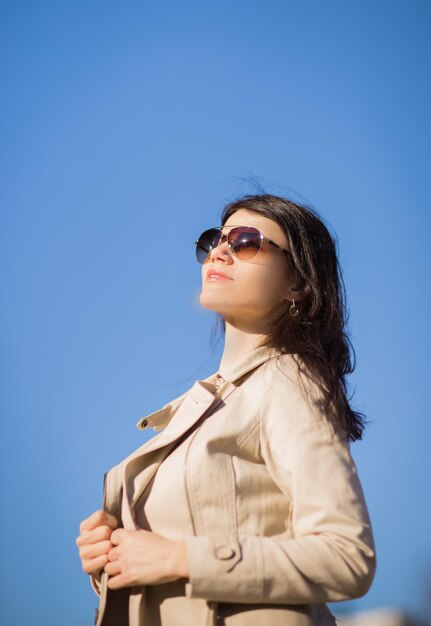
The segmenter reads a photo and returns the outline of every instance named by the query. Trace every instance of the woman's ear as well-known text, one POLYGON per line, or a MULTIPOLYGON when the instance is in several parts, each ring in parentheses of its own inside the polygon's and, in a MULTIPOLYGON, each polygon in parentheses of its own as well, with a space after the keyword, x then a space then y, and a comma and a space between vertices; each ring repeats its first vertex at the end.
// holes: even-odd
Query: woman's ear
POLYGON ((295 299, 296 301, 300 301, 306 298, 309 290, 307 285, 302 281, 296 281, 290 290, 290 297, 291 299, 295 299))

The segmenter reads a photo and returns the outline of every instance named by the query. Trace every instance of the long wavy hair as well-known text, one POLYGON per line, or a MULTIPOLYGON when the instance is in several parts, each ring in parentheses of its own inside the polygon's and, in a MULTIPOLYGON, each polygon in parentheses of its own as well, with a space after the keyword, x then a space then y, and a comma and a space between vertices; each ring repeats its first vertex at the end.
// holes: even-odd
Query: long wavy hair
MULTIPOLYGON (((337 254, 337 239, 332 237, 322 219, 315 210, 282 197, 268 194, 244 196, 226 205, 222 211, 221 222, 222 226, 239 208, 253 211, 275 221, 282 229, 288 242, 290 268, 294 275, 296 288, 304 293, 306 297, 294 303, 300 312, 294 317, 288 312, 292 302, 286 300, 286 307, 264 321, 265 345, 281 352, 299 356, 322 390, 325 410, 331 408, 328 414, 333 415, 346 434, 344 439, 361 440, 366 421, 363 414, 353 410, 347 397, 346 375, 352 373, 355 367, 355 352, 345 330, 348 319, 346 307, 346 290, 337 254)), ((226 324, 223 316, 217 312, 214 330, 225 335, 226 324)))

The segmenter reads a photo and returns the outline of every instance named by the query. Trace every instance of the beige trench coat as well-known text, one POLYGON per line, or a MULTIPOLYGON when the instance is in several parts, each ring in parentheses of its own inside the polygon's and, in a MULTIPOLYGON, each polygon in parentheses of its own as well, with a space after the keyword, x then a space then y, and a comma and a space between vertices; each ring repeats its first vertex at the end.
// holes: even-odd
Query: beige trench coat
MULTIPOLYGON (((281 355, 273 349, 259 347, 230 367, 218 370, 224 382, 218 387, 216 374, 195 382, 189 390, 139 421, 138 428, 162 430, 105 475, 104 509, 116 516, 124 529, 136 529, 134 507, 162 461, 182 438, 193 432, 183 469, 189 509, 196 532, 186 539, 190 578, 182 580, 184 592, 178 600, 176 625, 185 626, 184 601, 205 607, 201 626, 217 625, 238 626, 330 626, 336 622, 325 603, 358 598, 368 591, 374 577, 376 561, 373 533, 362 488, 348 443, 330 429, 328 417, 321 411, 321 394, 303 365, 298 376, 292 355, 281 355)), ((100 596, 96 626, 153 626, 144 622, 145 586, 113 591, 107 589, 107 575, 91 576, 94 589, 100 596)))

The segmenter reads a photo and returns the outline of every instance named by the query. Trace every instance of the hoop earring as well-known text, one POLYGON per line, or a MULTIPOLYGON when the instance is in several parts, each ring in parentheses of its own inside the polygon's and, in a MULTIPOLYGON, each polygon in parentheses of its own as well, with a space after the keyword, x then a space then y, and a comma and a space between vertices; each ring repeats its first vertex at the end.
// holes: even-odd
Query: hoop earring
POLYGON ((299 314, 299 309, 297 308, 295 304, 295 300, 293 298, 292 302, 291 307, 290 305, 289 312, 290 316, 295 317, 299 314))

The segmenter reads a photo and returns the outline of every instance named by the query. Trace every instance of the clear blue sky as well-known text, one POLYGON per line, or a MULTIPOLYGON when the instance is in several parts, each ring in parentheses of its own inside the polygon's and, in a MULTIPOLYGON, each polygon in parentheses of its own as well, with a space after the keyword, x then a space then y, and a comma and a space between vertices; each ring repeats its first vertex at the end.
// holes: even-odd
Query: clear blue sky
POLYGON ((391 606, 420 611, 424 603, 426 574, 431 575, 430 504, 429 315, 429 261, 430 31, 431 4, 424 0, 361 2, 330 1, 142 2, 2 1, 0 25, 1 65, 1 344, 2 488, 0 622, 9 626, 83 626, 92 623, 96 599, 81 568, 74 543, 80 520, 100 506, 103 473, 139 445, 147 435, 137 431, 134 423, 218 368, 222 347, 209 344, 215 314, 197 305, 201 272, 194 255, 194 241, 203 229, 218 224, 223 204, 254 189, 242 179, 256 175, 269 193, 291 194, 315 207, 337 234, 350 308, 349 327, 358 365, 350 380, 353 405, 371 420, 363 441, 352 445, 375 529, 379 571, 367 597, 335 608, 339 611, 391 606))

